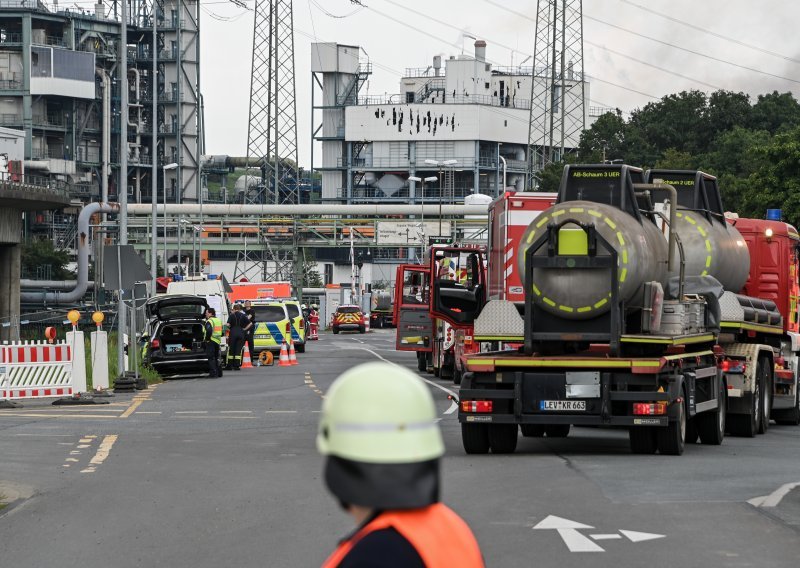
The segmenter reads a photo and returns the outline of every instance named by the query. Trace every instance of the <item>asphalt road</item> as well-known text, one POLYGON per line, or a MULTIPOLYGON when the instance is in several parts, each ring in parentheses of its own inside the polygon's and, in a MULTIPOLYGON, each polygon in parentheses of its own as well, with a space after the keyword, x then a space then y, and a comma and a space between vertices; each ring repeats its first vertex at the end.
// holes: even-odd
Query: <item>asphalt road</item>
MULTIPOLYGON (((319 566, 339 538, 353 527, 321 482, 322 460, 315 451, 315 433, 322 396, 339 373, 359 362, 381 358, 415 369, 414 355, 394 352, 392 330, 377 330, 366 335, 325 335, 301 356, 299 366, 264 368, 226 373, 222 379, 177 379, 140 393, 116 395, 110 405, 74 408, 29 403, 22 409, 0 411, 0 493, 14 503, 0 512, 0 560, 3 566, 63 566, 100 567, 157 566, 202 568, 319 566)), ((800 562, 800 487, 782 486, 800 481, 800 428, 772 426, 767 435, 751 439, 727 438, 721 447, 689 446, 682 457, 630 455, 625 431, 575 428, 568 439, 520 439, 517 453, 510 456, 464 456, 459 428, 445 389, 458 391, 453 385, 426 375, 436 401, 447 448, 443 466, 444 500, 467 520, 478 538, 489 567, 566 567, 711 566, 796 567, 800 562)))

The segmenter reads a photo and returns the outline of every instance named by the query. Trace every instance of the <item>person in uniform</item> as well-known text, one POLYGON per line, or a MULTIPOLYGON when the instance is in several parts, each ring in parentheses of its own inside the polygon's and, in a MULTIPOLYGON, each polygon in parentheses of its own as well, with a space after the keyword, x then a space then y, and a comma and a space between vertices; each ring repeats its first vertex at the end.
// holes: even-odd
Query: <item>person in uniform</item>
POLYGON ((209 376, 214 378, 223 376, 222 370, 219 363, 220 352, 220 348, 222 337, 222 321, 216 317, 215 309, 208 307, 205 312, 206 320, 204 326, 204 342, 206 355, 208 359, 209 369, 209 376))
POLYGON ((254 336, 256 325, 255 311, 252 306, 250 300, 246 300, 244 303, 244 312, 251 326, 246 333, 246 340, 251 358, 255 356, 254 336))
POLYGON ((444 448, 432 396, 424 383, 411 372, 401 367, 385 363, 366 363, 348 370, 333 383, 324 400, 317 438, 317 448, 325 458, 324 477, 327 488, 357 523, 357 528, 344 539, 325 562, 322 568, 388 567, 421 568, 484 568, 484 563, 477 541, 466 523, 452 510, 440 502, 440 461, 444 448))
POLYGON ((240 370, 245 339, 248 331, 252 326, 243 312, 241 304, 236 304, 233 311, 228 318, 227 325, 230 332, 229 339, 229 348, 226 369, 240 370))

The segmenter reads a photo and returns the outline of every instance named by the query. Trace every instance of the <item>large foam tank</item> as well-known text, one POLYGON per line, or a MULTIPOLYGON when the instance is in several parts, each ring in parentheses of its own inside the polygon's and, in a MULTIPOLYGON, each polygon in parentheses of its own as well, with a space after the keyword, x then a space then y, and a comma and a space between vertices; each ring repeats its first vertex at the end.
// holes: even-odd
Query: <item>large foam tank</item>
MULTIPOLYGON (((709 222, 703 213, 679 209, 676 213, 676 231, 683 246, 685 262, 685 272, 686 276, 707 275, 715 277, 727 291, 740 292, 748 277, 750 265, 749 251, 746 243, 736 228, 729 224, 717 221, 709 222)), ((679 258, 677 248, 671 276, 678 276, 680 269, 679 258)))
MULTIPOLYGON (((524 274, 526 244, 532 243, 542 235, 549 223, 560 223, 567 219, 586 224, 594 224, 597 231, 618 253, 618 287, 620 299, 633 305, 640 303, 644 282, 657 281, 666 284, 668 245, 665 237, 654 224, 646 220, 641 224, 627 213, 615 207, 590 201, 569 201, 558 204, 541 214, 528 228, 522 238, 517 258, 520 274, 524 274)), ((608 270, 583 268, 539 268, 534 270, 532 286, 525 292, 533 295, 533 301, 544 310, 567 319, 589 319, 606 313, 610 307, 612 284, 608 270)), ((562 230, 580 230, 577 226, 566 224, 562 230)), ((541 248, 537 254, 543 255, 547 254, 546 246, 541 248)), ((598 245, 598 255, 608 254, 598 245)))

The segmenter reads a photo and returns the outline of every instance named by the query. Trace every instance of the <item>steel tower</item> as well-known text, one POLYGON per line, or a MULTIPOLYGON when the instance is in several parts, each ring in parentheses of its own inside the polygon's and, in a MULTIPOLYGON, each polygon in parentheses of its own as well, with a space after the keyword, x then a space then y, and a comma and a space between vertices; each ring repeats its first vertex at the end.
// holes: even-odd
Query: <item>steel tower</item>
POLYGON ((574 148, 565 147, 565 140, 577 139, 585 126, 585 93, 583 47, 582 0, 537 0, 536 32, 533 61, 534 75, 532 82, 528 146, 528 177, 527 190, 534 190, 537 185, 537 172, 550 163, 563 160, 564 155, 574 148))
POLYGON ((259 165, 266 161, 260 188, 256 195, 249 194, 250 201, 281 203, 299 203, 299 183, 294 61, 293 16, 291 0, 256 0, 254 23, 247 157, 248 164, 259 165))

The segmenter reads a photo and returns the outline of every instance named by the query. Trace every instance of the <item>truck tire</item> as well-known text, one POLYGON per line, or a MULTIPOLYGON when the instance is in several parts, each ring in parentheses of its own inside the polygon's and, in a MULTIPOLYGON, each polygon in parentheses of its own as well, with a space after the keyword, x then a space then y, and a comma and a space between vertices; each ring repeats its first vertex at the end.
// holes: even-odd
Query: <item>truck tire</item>
POLYGON ((724 438, 726 427, 727 403, 727 388, 724 381, 720 381, 720 391, 718 394, 718 402, 719 406, 716 409, 702 413, 694 418, 699 436, 702 443, 708 445, 720 445, 724 438))
POLYGON ((768 429, 771 418, 772 394, 772 365, 769 358, 765 357, 760 357, 758 363, 758 367, 757 372, 761 377, 760 383, 761 389, 760 424, 758 430, 758 434, 764 434, 768 429))
POLYGON ((537 424, 523 424, 519 426, 523 437, 543 437, 545 433, 545 426, 537 424))
POLYGON ((440 377, 444 379, 452 379, 454 375, 454 366, 451 364, 444 364, 440 370, 440 377))
POLYGON ((629 431, 629 438, 631 450, 634 454, 653 454, 657 451, 656 429, 651 427, 632 427, 629 431))
POLYGON ((678 415, 675 420, 671 420, 666 427, 658 428, 656 435, 659 452, 663 455, 682 455, 684 449, 686 437, 687 415, 685 407, 685 402, 681 402, 676 406, 678 415))
POLYGON ((756 371, 755 378, 756 383, 751 397, 751 404, 747 414, 738 414, 728 417, 729 430, 731 434, 743 437, 754 437, 760 428, 761 414, 760 410, 761 406, 761 396, 760 373, 756 371))
POLYGON ((417 352, 417 365, 418 371, 423 372, 427 371, 427 363, 426 358, 424 352, 417 352))
POLYGON ((698 416, 688 419, 687 424, 686 432, 685 443, 690 444, 695 444, 698 440, 699 436, 698 427, 698 416))
POLYGON ((455 368, 454 367, 453 376, 453 383, 456 385, 460 385, 462 381, 462 373, 459 369, 455 368))
POLYGON ((467 454, 487 454, 490 448, 489 437, 489 426, 484 424, 461 423, 462 442, 464 449, 467 454))
POLYGON ((339 329, 336 327, 332 327, 332 332, 333 334, 337 334, 339 333, 339 329))
POLYGON ((489 426, 488 434, 489 442, 492 453, 497 454, 508 454, 513 453, 516 449, 518 437, 518 426, 515 424, 495 424, 489 426))
POLYGON ((544 429, 546 436, 552 438, 566 438, 569 434, 571 428, 571 424, 557 424, 555 425, 546 425, 544 429))
POLYGON ((796 426, 800 425, 800 384, 796 389, 796 399, 794 407, 790 409, 776 411, 772 414, 775 416, 776 423, 780 425, 791 426, 796 426))

